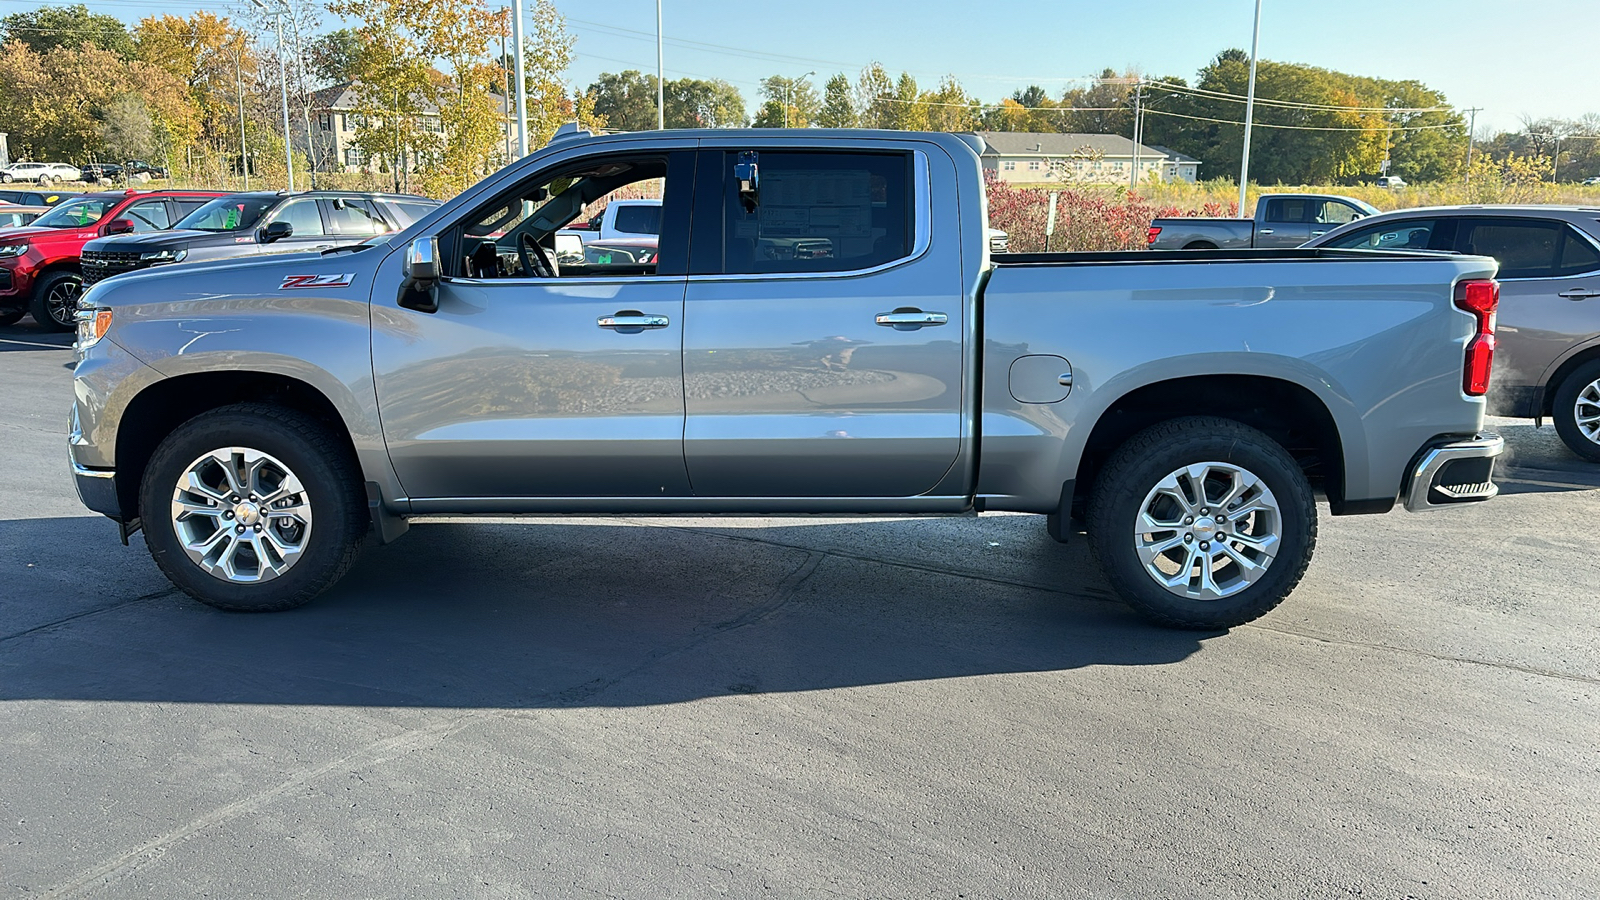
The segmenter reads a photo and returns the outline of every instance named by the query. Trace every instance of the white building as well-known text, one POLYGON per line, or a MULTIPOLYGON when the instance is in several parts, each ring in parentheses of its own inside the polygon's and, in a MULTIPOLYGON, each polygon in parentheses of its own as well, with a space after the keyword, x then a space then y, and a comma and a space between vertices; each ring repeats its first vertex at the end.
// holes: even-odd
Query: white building
MULTIPOLYGON (((376 171, 380 166, 377 160, 369 159, 355 143, 358 130, 363 125, 358 82, 343 82, 313 93, 311 125, 317 149, 317 167, 319 171, 332 172, 376 171)), ((517 138, 517 127, 507 100, 499 95, 494 95, 502 104, 504 145, 514 154, 517 138)), ((418 127, 425 132, 443 134, 444 127, 437 110, 427 103, 418 119, 418 127)), ((413 172, 429 161, 412 158, 406 161, 406 168, 413 172)), ((503 166, 512 156, 507 155, 499 161, 503 166)), ((375 127, 382 126, 380 120, 372 123, 375 127)))
MULTIPOLYGON (((1096 134, 1002 132, 977 132, 987 146, 981 157, 983 168, 1008 183, 1086 183, 1129 184, 1135 162, 1135 143, 1121 135, 1096 134)), ((1192 183, 1197 180, 1200 160, 1160 147, 1138 145, 1137 152, 1141 181, 1153 177, 1166 181, 1182 180, 1192 183)))

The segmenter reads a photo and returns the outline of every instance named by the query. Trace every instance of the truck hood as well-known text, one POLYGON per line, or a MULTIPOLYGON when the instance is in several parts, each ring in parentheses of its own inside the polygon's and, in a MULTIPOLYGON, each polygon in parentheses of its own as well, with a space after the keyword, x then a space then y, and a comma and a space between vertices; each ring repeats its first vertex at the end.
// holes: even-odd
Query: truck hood
POLYGON ((200 246, 251 244, 255 243, 254 231, 230 232, 214 232, 195 230, 175 230, 110 236, 97 239, 86 245, 85 250, 108 252, 146 252, 165 249, 185 249, 200 246))
POLYGON ((238 257, 137 269, 94 284, 83 296, 82 304, 115 308, 157 304, 169 315, 177 304, 186 301, 243 301, 246 307, 325 289, 329 294, 364 299, 373 269, 388 254, 380 244, 364 252, 310 252, 238 257), (338 275, 339 285, 307 284, 303 279, 338 275))
POLYGON ((57 235, 66 229, 33 226, 29 225, 5 228, 0 228, 0 239, 12 240, 19 238, 28 238, 41 235, 57 235))

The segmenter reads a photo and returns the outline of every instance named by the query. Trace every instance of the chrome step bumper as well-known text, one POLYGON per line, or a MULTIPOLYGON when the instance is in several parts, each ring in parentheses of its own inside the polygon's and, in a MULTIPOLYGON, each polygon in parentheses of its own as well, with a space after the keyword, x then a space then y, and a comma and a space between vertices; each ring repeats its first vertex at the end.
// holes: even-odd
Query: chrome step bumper
POLYGON ((1500 490, 1492 481, 1494 460, 1504 452, 1505 442, 1498 434, 1481 433, 1471 439, 1450 441, 1425 448, 1409 471, 1403 490, 1405 508, 1414 512, 1437 509, 1463 503, 1483 501, 1496 496, 1500 490))

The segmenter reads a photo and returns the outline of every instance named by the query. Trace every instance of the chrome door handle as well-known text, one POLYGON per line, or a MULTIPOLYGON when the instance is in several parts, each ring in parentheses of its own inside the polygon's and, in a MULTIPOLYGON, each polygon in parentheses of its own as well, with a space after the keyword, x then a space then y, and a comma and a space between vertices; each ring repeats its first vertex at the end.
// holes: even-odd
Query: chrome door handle
POLYGON ((898 330, 912 330, 927 326, 936 326, 948 323, 948 315, 938 312, 926 312, 914 309, 903 308, 890 312, 876 314, 875 321, 877 325, 896 328, 898 330))
POLYGON ((1570 300, 1576 301, 1600 297, 1600 291, 1581 288, 1575 288, 1559 293, 1558 296, 1570 300))
POLYGON ((598 327, 616 329, 624 333, 633 333, 647 329, 665 328, 671 323, 667 316, 644 314, 635 310, 624 310, 610 316, 602 316, 597 319, 598 327))
POLYGON ((1320 236, 1329 232, 1326 230, 1317 231, 1315 230, 1310 233, 1314 236, 1320 236))
POLYGON ((1274 229, 1258 229, 1257 234, 1265 235, 1274 233, 1274 229))

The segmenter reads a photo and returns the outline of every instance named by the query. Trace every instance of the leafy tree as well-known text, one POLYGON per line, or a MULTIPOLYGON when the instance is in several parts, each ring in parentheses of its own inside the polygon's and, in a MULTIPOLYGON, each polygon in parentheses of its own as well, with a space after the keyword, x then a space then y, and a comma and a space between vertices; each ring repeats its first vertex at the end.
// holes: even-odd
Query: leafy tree
POLYGON ((892 126, 898 130, 915 131, 927 131, 929 126, 928 108, 920 102, 921 96, 915 79, 908 73, 902 72, 896 84, 893 96, 892 126))
POLYGON ((100 112, 102 146, 111 159, 122 161, 133 159, 150 159, 156 157, 161 149, 154 120, 144 99, 132 92, 113 97, 100 112))
POLYGON ((886 71, 880 63, 874 61, 862 69, 858 78, 856 102, 855 107, 858 111, 859 123, 862 127, 885 129, 895 127, 894 85, 886 71))
POLYGON ((247 75, 254 79, 258 71, 258 63, 247 35, 227 18, 220 18, 209 12, 200 11, 187 18, 172 15, 152 16, 139 21, 134 33, 136 52, 140 59, 167 72, 187 87, 190 101, 197 114, 201 139, 218 151, 237 147, 239 81, 247 75))
POLYGON ((797 79, 779 75, 772 75, 763 80, 761 90, 765 100, 753 123, 754 127, 808 127, 821 111, 821 102, 814 88, 806 77, 797 79))
POLYGON ((0 19, 0 43, 17 41, 38 54, 46 54, 59 48, 75 49, 86 44, 108 51, 125 60, 134 57, 134 42, 121 20, 111 15, 90 12, 82 3, 69 6, 43 6, 31 11, 12 14, 0 19))
POLYGON ((720 79, 710 80, 686 78, 667 82, 665 86, 665 123, 667 128, 714 128, 737 127, 745 125, 745 110, 743 98, 733 85, 720 79))
POLYGON ((927 129, 934 131, 961 132, 974 130, 982 124, 978 100, 969 96, 953 76, 948 76, 940 81, 937 90, 923 93, 919 98, 919 103, 925 111, 927 129))
POLYGON ((357 30, 350 28, 340 28, 320 36, 313 41, 308 49, 308 67, 312 76, 323 85, 338 84, 355 80, 359 74, 359 59, 361 51, 361 41, 357 30))
MULTIPOLYGON (((569 94, 565 76, 573 58, 575 38, 566 31, 565 20, 551 0, 537 0, 533 10, 531 31, 525 36, 524 57, 530 147, 544 146, 561 124, 574 120, 584 127, 598 127, 608 123, 605 114, 596 110, 591 96, 569 94)), ((653 128, 654 103, 652 99, 651 106, 652 123, 648 126, 653 128)), ((653 78, 649 87, 654 88, 653 78)))
POLYGON ((1053 118, 1053 130, 1069 133, 1118 134, 1132 137, 1133 115, 1130 99, 1130 86, 1124 82, 1136 77, 1134 73, 1118 74, 1114 69, 1103 69, 1098 81, 1088 87, 1071 89, 1064 93, 1059 106, 1076 111, 1060 113, 1053 118))
POLYGON ((817 122, 818 127, 839 128, 855 127, 859 122, 852 94, 852 87, 848 78, 842 74, 836 74, 829 79, 825 86, 823 103, 818 113, 817 122))
POLYGON ((1017 90, 1010 97, 1016 104, 1026 108, 1035 108, 1043 106, 1050 101, 1044 89, 1037 85, 1030 85, 1026 88, 1017 90))
POLYGON ((657 93, 655 76, 629 69, 619 74, 603 73, 585 92, 593 99, 594 114, 605 117, 607 127, 622 131, 639 131, 655 129, 657 125, 656 98, 657 93))

